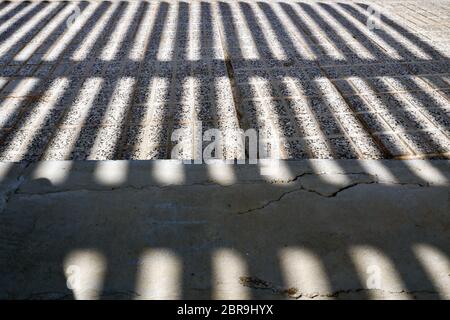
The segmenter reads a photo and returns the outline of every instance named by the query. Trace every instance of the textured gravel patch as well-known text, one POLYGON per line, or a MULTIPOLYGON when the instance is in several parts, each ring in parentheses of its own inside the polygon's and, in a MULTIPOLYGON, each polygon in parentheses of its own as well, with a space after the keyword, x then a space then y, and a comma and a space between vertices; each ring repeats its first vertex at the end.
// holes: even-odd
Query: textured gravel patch
MULTIPOLYGON (((377 0, 372 2, 385 17, 373 31, 368 26, 367 4, 350 1, 239 1, 172 1, 110 2, 87 1, 80 4, 81 15, 71 21, 71 2, 33 2, 10 10, 5 0, 0 19, 0 158, 9 161, 52 159, 145 159, 168 158, 176 144, 171 138, 174 131, 180 127, 191 128, 200 120, 207 129, 217 128, 226 136, 239 130, 256 129, 261 138, 277 139, 281 156, 288 159, 323 158, 368 158, 450 157, 450 44, 448 40, 450 11, 445 0, 428 3, 377 0)), ((235 158, 239 138, 225 140, 223 158, 235 158)), ((192 145, 177 154, 184 159, 193 158, 192 145)), ((187 129, 182 136, 187 142, 194 133, 187 129)))

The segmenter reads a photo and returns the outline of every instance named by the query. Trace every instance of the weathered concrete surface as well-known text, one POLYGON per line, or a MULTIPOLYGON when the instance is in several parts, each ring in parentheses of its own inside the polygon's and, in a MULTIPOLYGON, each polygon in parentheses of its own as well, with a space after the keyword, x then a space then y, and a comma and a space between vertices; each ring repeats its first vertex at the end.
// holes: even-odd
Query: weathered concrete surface
POLYGON ((0 264, 0 298, 17 299, 80 298, 131 298, 144 299, 167 298, 287 298, 291 299, 376 298, 450 298, 450 229, 449 186, 450 174, 448 161, 331 161, 321 160, 281 162, 277 169, 261 171, 261 167, 254 165, 183 165, 168 160, 158 161, 43 162, 27 165, 1 163, 0 264))

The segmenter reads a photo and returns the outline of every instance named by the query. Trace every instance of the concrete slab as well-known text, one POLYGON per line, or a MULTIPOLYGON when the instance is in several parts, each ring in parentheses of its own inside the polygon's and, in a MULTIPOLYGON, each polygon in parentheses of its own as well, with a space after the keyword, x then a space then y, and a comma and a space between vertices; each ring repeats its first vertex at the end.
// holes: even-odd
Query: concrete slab
POLYGON ((105 298, 150 299, 205 298, 342 299, 346 298, 379 299, 450 298, 450 242, 448 236, 450 225, 450 179, 449 162, 420 160, 404 161, 321 160, 281 161, 276 168, 259 165, 189 165, 170 160, 151 161, 44 161, 27 166, 2 164, 2 190, 4 199, 0 219, 1 232, 0 261, 0 297, 8 299, 90 299, 105 298))

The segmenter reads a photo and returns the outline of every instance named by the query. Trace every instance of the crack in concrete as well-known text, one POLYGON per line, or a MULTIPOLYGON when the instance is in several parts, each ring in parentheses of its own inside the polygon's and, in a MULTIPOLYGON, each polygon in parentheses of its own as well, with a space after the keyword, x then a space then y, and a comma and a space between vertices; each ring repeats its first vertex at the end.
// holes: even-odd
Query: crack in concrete
POLYGON ((306 188, 302 185, 298 188, 282 193, 277 199, 270 200, 261 206, 254 208, 249 209, 245 211, 239 212, 236 213, 238 214, 245 214, 261 210, 267 207, 276 202, 277 202, 281 201, 284 197, 292 193, 297 192, 303 191, 316 194, 316 195, 327 198, 331 198, 335 197, 341 192, 359 185, 366 184, 371 184, 378 183, 375 181, 372 181, 368 182, 356 182, 349 185, 345 186, 330 194, 325 194, 313 189, 310 189, 306 188))
MULTIPOLYGON (((360 185, 383 184, 378 181, 375 180, 367 182, 356 182, 343 187, 332 193, 328 194, 322 193, 314 189, 310 189, 306 188, 302 185, 298 188, 282 193, 278 198, 267 201, 266 203, 258 207, 249 209, 245 211, 237 212, 237 214, 245 214, 261 210, 269 206, 274 203, 281 201, 284 197, 292 193, 303 191, 313 193, 319 196, 326 198, 334 198, 340 193, 344 191, 355 187, 360 185)), ((395 185, 408 186, 429 187, 429 184, 414 183, 400 182, 394 183, 393 181, 388 184, 395 185)))

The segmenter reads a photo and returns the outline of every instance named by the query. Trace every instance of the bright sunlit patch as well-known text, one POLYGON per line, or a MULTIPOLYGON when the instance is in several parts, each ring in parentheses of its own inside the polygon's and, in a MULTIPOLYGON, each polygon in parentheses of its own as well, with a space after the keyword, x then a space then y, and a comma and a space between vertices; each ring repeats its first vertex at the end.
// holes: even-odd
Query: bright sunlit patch
POLYGON ((364 172, 365 172, 372 175, 377 177, 377 180, 381 182, 384 181, 396 183, 398 181, 390 170, 388 166, 389 162, 385 162, 380 160, 361 160, 363 161, 358 161, 358 164, 365 169, 364 172))
POLYGON ((288 166, 287 166, 286 162, 278 159, 259 159, 258 163, 260 171, 260 175, 267 181, 286 181, 292 177, 292 173, 288 166))
POLYGON ((152 174, 155 179, 160 183, 165 184, 181 184, 185 181, 185 177, 183 165, 182 161, 173 159, 171 160, 157 160, 153 162, 152 174))
POLYGON ((445 175, 442 173, 427 160, 407 160, 402 162, 406 166, 408 167, 411 173, 419 177, 426 182, 434 185, 438 185, 447 186, 449 182, 445 175))
POLYGON ((63 184, 66 180, 68 176, 73 165, 73 161, 43 161, 38 163, 32 174, 32 179, 42 179, 40 178, 47 179, 53 185, 59 185, 63 184))
POLYGON ((78 249, 80 250, 75 250, 68 254, 64 261, 64 272, 66 279, 66 286, 73 291, 76 300, 93 300, 98 299, 102 289, 104 277, 106 269, 106 258, 100 253, 91 249, 78 249))
POLYGON ((429 278, 433 281, 433 285, 437 288, 442 299, 450 300, 450 259, 446 256, 444 252, 430 245, 426 244, 417 244, 413 246, 413 250, 417 258, 422 265, 426 271, 429 278))
POLYGON ((181 295, 181 284, 182 264, 178 256, 167 249, 148 249, 140 257, 138 265, 138 273, 136 287, 137 291, 142 299, 178 299, 181 295))
POLYGON ((241 255, 241 254, 231 249, 216 249, 212 256, 213 278, 213 299, 251 299, 249 289, 240 283, 240 278, 248 275, 247 266, 245 260, 241 255))
POLYGON ((145 56, 146 52, 146 48, 147 42, 150 38, 151 34, 153 31, 156 14, 155 16, 152 6, 160 4, 155 2, 149 5, 146 9, 145 14, 144 12, 142 21, 139 25, 129 54, 129 59, 134 61, 138 61, 142 60, 145 56))
POLYGON ((335 185, 342 185, 350 183, 350 179, 344 174, 339 174, 345 172, 341 167, 337 161, 331 160, 309 160, 309 164, 313 169, 316 174, 320 175, 321 180, 330 184, 335 185), (332 173, 336 173, 340 175, 338 175, 332 173), (321 174, 326 173, 328 174, 321 174))
POLYGON ((127 179, 129 169, 127 161, 123 161, 117 160, 119 161, 98 161, 94 173, 95 180, 99 183, 103 185, 113 186, 118 185, 125 183, 127 179))
POLYGON ((287 287, 297 289, 299 294, 312 294, 329 293, 331 290, 327 275, 324 268, 323 264, 318 256, 309 250, 304 248, 296 247, 282 248, 279 253, 280 265, 286 288, 287 287))
POLYGON ((236 177, 234 171, 234 165, 230 164, 226 164, 225 161, 219 160, 206 165, 211 180, 219 184, 226 185, 232 184, 236 182, 236 177))
POLYGON ((175 54, 177 37, 181 37, 187 30, 177 27, 182 23, 186 22, 187 15, 180 15, 181 9, 178 7, 181 5, 185 6, 187 4, 183 2, 171 2, 168 11, 167 16, 166 23, 161 33, 161 37, 158 49, 157 56, 157 61, 169 61, 174 60, 175 54))
MULTIPOLYGON (((378 249, 368 245, 354 245, 349 248, 349 253, 358 273, 361 283, 365 289, 369 289, 368 294, 372 299, 386 299, 386 296, 382 296, 382 291, 388 291, 392 293, 399 292, 399 293, 405 290, 405 286, 399 274, 391 260, 383 252, 378 249)), ((409 298, 409 296, 402 294, 401 298, 409 298)), ((398 299, 399 295, 393 298, 398 299)))

